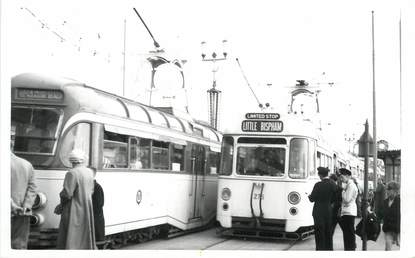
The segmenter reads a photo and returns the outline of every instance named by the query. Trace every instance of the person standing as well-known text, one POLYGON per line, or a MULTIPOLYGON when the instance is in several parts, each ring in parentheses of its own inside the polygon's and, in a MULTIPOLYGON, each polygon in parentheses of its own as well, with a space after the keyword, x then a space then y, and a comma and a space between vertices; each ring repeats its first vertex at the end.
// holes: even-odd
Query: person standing
POLYGON ((308 197, 310 201, 314 203, 312 215, 314 220, 315 239, 316 245, 316 250, 333 250, 332 225, 332 204, 335 200, 336 192, 336 185, 333 181, 329 179, 328 175, 329 169, 324 167, 317 167, 318 173, 321 180, 315 184, 311 194, 308 197))
POLYGON ((92 195, 94 187, 93 171, 84 165, 85 156, 82 150, 74 149, 69 155, 69 160, 72 164, 73 168, 66 173, 63 184, 63 189, 60 193, 61 202, 56 206, 55 211, 56 214, 60 214, 61 216, 57 241, 57 249, 96 249, 95 240, 94 219, 93 214, 92 195))
MULTIPOLYGON (((103 210, 104 202, 104 193, 102 188, 100 184, 94 179, 94 191, 92 195, 92 199, 94 219, 95 239, 98 249, 102 249, 105 241, 105 222, 103 210)), ((97 171, 96 168, 92 167, 91 169, 92 169, 94 173, 94 177, 95 179, 97 171)))
POLYGON ((335 173, 331 174, 329 178, 336 184, 336 190, 334 202, 332 206, 332 226, 331 228, 332 236, 334 235, 335 229, 340 220, 340 214, 342 199, 342 191, 341 182, 335 173))
POLYGON ((342 182, 345 186, 342 192, 342 201, 340 217, 340 226, 343 232, 344 250, 349 251, 354 251, 356 248, 355 225, 355 218, 357 214, 356 198, 358 194, 358 190, 356 185, 351 178, 351 171, 345 168, 340 168, 339 171, 341 175, 340 177, 342 182))
POLYGON ((378 219, 382 222, 384 213, 384 202, 386 198, 386 193, 385 186, 382 179, 379 179, 378 182, 377 186, 375 190, 374 197, 374 210, 376 215, 378 219))
POLYGON ((357 188, 358 192, 358 194, 356 198, 357 213, 357 217, 360 218, 362 217, 362 206, 363 190, 361 189, 360 188, 359 184, 356 178, 354 177, 351 178, 351 179, 355 184, 357 188))
MULTIPOLYGON (((11 172, 11 247, 14 249, 27 249, 27 247, 30 229, 30 218, 32 206, 34 202, 36 194, 36 186, 33 168, 31 163, 15 155, 11 152, 10 160, 11 172)), ((11 150, 14 150, 14 145, 15 133, 12 126, 11 139, 11 150)))
POLYGON ((382 229, 385 234, 385 250, 387 251, 391 250, 393 243, 400 245, 400 214, 401 216, 400 206, 399 183, 392 181, 387 184, 386 190, 387 194, 387 199, 385 200, 383 205, 384 209, 384 215, 383 219, 384 221, 382 229))

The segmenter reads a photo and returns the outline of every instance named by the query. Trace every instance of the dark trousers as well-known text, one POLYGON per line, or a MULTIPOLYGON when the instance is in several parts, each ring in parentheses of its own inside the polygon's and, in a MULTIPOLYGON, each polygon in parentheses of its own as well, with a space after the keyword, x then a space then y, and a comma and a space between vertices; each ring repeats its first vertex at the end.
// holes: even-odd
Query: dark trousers
POLYGON ((340 216, 339 218, 338 214, 340 207, 336 208, 333 208, 332 215, 332 219, 331 223, 332 222, 331 226, 332 232, 332 236, 334 235, 335 229, 337 225, 340 221, 340 216))
POLYGON ((355 225, 354 227, 355 220, 355 216, 345 215, 340 218, 339 224, 343 232, 343 234, 344 250, 349 251, 354 251, 356 248, 355 225))
POLYGON ((326 218, 318 217, 314 217, 315 243, 316 241, 316 250, 333 250, 332 231, 332 223, 330 217, 326 218))
POLYGON ((11 245, 12 249, 27 249, 27 245, 29 236, 30 226, 30 220, 29 216, 15 216, 11 217, 11 245))

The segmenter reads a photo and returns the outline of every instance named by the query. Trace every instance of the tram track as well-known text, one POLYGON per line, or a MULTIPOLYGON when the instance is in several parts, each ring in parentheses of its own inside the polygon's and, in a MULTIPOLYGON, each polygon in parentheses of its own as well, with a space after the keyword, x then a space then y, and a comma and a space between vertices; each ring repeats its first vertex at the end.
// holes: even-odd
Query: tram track
POLYGON ((284 248, 283 251, 288 251, 300 241, 303 241, 301 240, 294 240, 290 243, 289 243, 288 247, 284 248))
POLYGON ((207 250, 213 247, 223 243, 231 240, 231 238, 225 238, 227 239, 223 239, 215 243, 209 245, 201 249, 202 250, 207 250))

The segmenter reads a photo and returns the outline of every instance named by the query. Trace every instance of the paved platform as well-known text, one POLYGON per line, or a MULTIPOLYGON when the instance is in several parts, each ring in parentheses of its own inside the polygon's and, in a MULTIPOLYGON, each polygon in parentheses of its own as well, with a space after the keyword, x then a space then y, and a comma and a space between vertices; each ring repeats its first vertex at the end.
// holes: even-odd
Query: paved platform
MULTIPOLYGON (((376 242, 372 241, 367 241, 367 251, 384 251, 385 247, 385 237, 382 231, 378 238, 376 242)), ((343 251, 344 249, 343 240, 343 236, 342 231, 339 225, 337 225, 334 235, 333 240, 333 247, 334 251, 343 251)), ((315 240, 314 236, 306 240, 293 246, 290 250, 301 250, 308 251, 315 250, 315 240)), ((362 241, 359 236, 356 235, 356 242, 357 246, 356 251, 362 251, 362 241)), ((398 251, 401 249, 397 246, 393 244, 392 251, 398 251)), ((360 219, 356 219, 356 225, 359 223, 360 219)))

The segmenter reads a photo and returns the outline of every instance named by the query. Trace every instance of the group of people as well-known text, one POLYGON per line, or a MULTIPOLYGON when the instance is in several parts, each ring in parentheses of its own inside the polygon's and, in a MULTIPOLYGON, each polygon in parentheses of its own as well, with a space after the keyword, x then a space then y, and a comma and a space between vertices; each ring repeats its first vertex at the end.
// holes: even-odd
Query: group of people
MULTIPOLYGON (((69 154, 69 159, 72 164, 73 168, 66 173, 63 184, 63 188, 60 194, 60 202, 55 209, 55 213, 61 216, 57 241, 57 249, 97 249, 97 244, 105 241, 105 223, 103 214, 104 194, 102 188, 94 179, 96 171, 94 168, 89 168, 84 164, 85 156, 82 151, 75 149, 69 154)), ((11 247, 14 249, 27 249, 30 229, 30 217, 32 214, 32 209, 36 196, 36 184, 32 165, 27 161, 15 155, 11 152, 10 162, 11 166, 11 247)), ((15 135, 12 130, 11 141, 11 148, 13 151, 15 135)))
MULTIPOLYGON (((338 222, 343 233, 343 238, 344 250, 349 251, 356 251, 355 219, 358 214, 358 209, 357 200, 359 193, 358 185, 353 180, 351 171, 345 168, 339 168, 339 179, 336 174, 329 175, 329 169, 324 167, 317 168, 321 181, 315 184, 311 194, 309 196, 309 200, 314 203, 313 211, 312 213, 314 221, 316 250, 333 250, 333 235, 338 222)), ((386 194, 383 198, 375 207, 375 213, 378 212, 383 222, 382 229, 385 235, 385 250, 391 250, 392 244, 399 245, 400 227, 400 208, 399 183, 392 181, 386 185, 386 194)))

